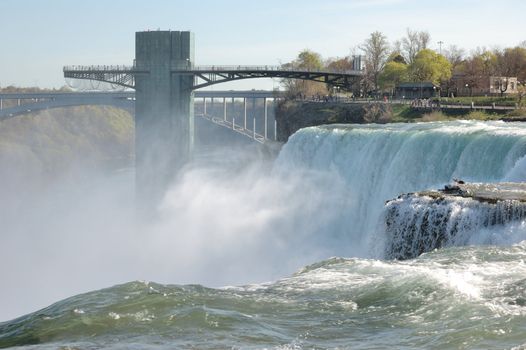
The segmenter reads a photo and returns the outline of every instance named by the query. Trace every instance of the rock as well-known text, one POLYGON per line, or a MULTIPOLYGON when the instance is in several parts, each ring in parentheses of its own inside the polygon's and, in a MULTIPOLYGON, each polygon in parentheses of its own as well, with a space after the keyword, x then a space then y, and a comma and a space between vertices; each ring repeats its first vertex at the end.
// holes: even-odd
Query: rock
POLYGON ((278 129, 277 136, 279 141, 286 142, 291 135, 301 128, 326 124, 347 123, 363 124, 364 123, 385 123, 389 122, 392 116, 391 105, 377 102, 373 103, 349 103, 327 102, 295 101, 285 100, 278 105, 276 111, 276 120, 278 129))
POLYGON ((447 185, 441 190, 404 194, 395 199, 386 202, 384 214, 385 232, 387 236, 386 257, 394 259, 408 259, 444 246, 462 245, 466 244, 472 235, 483 229, 499 226, 526 219, 526 183, 502 183, 494 184, 457 182, 447 185))

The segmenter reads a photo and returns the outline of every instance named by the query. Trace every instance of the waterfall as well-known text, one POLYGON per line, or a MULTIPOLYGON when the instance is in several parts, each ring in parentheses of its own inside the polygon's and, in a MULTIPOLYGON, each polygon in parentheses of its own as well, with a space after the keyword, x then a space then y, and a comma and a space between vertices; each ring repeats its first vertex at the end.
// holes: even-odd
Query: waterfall
MULTIPOLYGON (((334 125, 305 128, 294 134, 283 148, 275 164, 274 172, 290 174, 303 170, 330 174, 336 180, 344 184, 343 192, 347 197, 329 209, 339 211, 338 220, 324 233, 346 241, 340 246, 342 254, 365 257, 384 255, 387 238, 380 222, 386 201, 405 193, 439 188, 456 177, 471 182, 497 182, 507 179, 523 182, 526 178, 526 125, 519 123, 465 121, 425 123, 373 125, 334 125)), ((318 186, 331 186, 325 182, 318 186)))
MULTIPOLYGON (((469 244, 471 239, 476 235, 489 229, 502 231, 503 226, 526 219, 526 203, 516 200, 505 200, 494 203, 481 201, 469 198, 454 197, 434 198, 427 196, 404 195, 397 199, 389 202, 384 213, 385 231, 390 240, 386 248, 386 258, 405 259, 417 257, 422 253, 446 246, 455 246, 469 244)), ((505 242, 505 238, 502 232, 499 236, 491 236, 482 243, 493 244, 505 242)))

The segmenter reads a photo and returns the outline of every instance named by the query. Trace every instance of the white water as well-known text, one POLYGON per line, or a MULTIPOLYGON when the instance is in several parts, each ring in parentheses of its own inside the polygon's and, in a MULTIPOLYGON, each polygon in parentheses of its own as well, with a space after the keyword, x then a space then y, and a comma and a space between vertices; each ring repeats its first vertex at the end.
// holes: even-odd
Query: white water
POLYGON ((522 181, 526 180, 526 126, 518 123, 457 121, 429 123, 349 126, 325 126, 303 129, 292 136, 284 147, 276 163, 276 173, 291 172, 306 168, 310 171, 331 172, 336 180, 344 183, 344 189, 348 194, 347 198, 328 209, 340 211, 340 219, 324 233, 331 237, 345 237, 344 241, 337 239, 341 255, 363 257, 382 256, 385 242, 380 217, 385 201, 404 193, 438 188, 456 178, 476 182, 496 182, 504 180, 522 181))
MULTIPOLYGON (((405 192, 441 187, 455 177, 476 181, 525 180, 526 128, 520 124, 464 122, 344 127, 320 127, 301 130, 285 145, 269 175, 265 166, 243 166, 235 170, 219 156, 213 158, 219 163, 187 169, 173 185, 160 209, 160 219, 154 223, 133 223, 133 213, 131 173, 108 180, 95 181, 88 175, 84 181, 58 185, 40 196, 31 195, 32 203, 21 211, 13 209, 4 196, 6 209, 0 212, 0 265, 11 267, 3 275, 3 287, 0 293, 0 319, 17 316, 75 294, 133 280, 150 280, 163 283, 199 283, 211 286, 269 281, 289 275, 301 267, 333 256, 348 257, 377 257, 384 253, 382 230, 378 226, 385 201, 405 192)), ((481 238, 495 234, 482 231, 477 234, 481 238)), ((509 227, 511 237, 519 231, 509 227)))
POLYGON ((385 214, 381 220, 386 223, 385 230, 387 235, 390 239, 386 249, 386 256, 390 258, 401 259, 413 258, 437 248, 452 246, 460 246, 469 244, 484 245, 507 245, 526 239, 526 234, 523 221, 526 217, 526 204, 514 200, 491 203, 482 202, 469 198, 449 197, 439 200, 426 196, 403 196, 387 203, 385 214))

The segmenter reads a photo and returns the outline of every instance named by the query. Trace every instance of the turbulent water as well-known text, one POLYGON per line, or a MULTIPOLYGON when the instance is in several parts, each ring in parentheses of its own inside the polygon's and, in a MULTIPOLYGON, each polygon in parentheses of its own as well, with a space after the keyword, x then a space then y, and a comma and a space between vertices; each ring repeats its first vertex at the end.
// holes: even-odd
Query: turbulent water
POLYGON ((91 349, 106 347, 125 349, 134 348, 211 348, 215 349, 238 348, 269 348, 288 349, 311 348, 389 349, 394 348, 423 349, 491 348, 502 349, 526 343, 526 280, 526 245, 502 248, 471 248, 443 250, 406 262, 335 258, 307 267, 293 276, 270 284, 218 289, 209 289, 199 286, 167 286, 141 282, 134 282, 74 297, 22 318, 1 326, 0 345, 28 344, 44 342, 51 349, 66 345, 70 348, 91 349))
MULTIPOLYGON (((338 257, 321 261, 308 266, 291 276, 267 283, 214 289, 196 285, 165 285, 143 282, 133 282, 73 297, 31 314, 0 324, 0 347, 23 345, 28 347, 93 349, 100 348, 194 348, 199 349, 250 348, 299 349, 303 348, 402 349, 526 349, 526 224, 520 219, 497 227, 470 229, 467 238, 447 248, 436 250, 406 261, 389 260, 384 256, 386 246, 393 238, 385 233, 384 202, 402 193, 437 188, 456 178, 478 182, 523 181, 526 177, 526 126, 517 123, 481 122, 449 122, 439 123, 369 126, 328 126, 303 129, 291 137, 275 162, 271 177, 279 179, 275 185, 302 180, 317 188, 301 194, 280 189, 292 203, 296 195, 305 203, 289 215, 309 221, 299 213, 303 209, 312 220, 322 222, 315 234, 304 235, 308 224, 298 221, 289 236, 279 237, 269 230, 268 236, 295 256, 295 249, 314 254, 317 248, 338 257)), ((269 202, 253 221, 270 214, 277 204, 265 197, 269 202)), ((277 255, 286 265, 285 255, 277 255)))
POLYGON ((526 203, 516 199, 490 201, 452 195, 439 194, 439 198, 427 193, 401 195, 398 199, 387 202, 384 215, 385 225, 385 234, 388 238, 388 243, 386 247, 386 258, 397 259, 403 259, 414 258, 425 252, 444 247, 453 246, 460 246, 477 243, 474 239, 482 239, 482 244, 503 244, 522 239, 524 232, 518 227, 526 217, 526 203), (491 234, 486 237, 482 237, 486 232, 491 234), (519 237, 510 238, 510 233, 519 237))

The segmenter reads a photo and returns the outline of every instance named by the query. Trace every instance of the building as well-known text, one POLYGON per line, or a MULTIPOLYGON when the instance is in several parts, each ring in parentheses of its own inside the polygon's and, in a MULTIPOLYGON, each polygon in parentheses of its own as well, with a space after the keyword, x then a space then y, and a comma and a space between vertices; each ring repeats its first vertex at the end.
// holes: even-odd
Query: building
POLYGON ((352 58, 352 69, 355 70, 359 71, 363 71, 366 69, 365 62, 365 56, 361 55, 353 55, 352 58))
POLYGON ((517 77, 488 76, 482 77, 474 77, 461 74, 455 74, 452 78, 447 90, 447 96, 488 96, 505 94, 503 95, 518 94, 518 87, 517 89, 518 82, 517 77))
POLYGON ((440 87, 430 82, 412 82, 410 83, 402 83, 397 85, 395 89, 395 98, 402 99, 426 99, 431 98, 437 96, 440 87))

